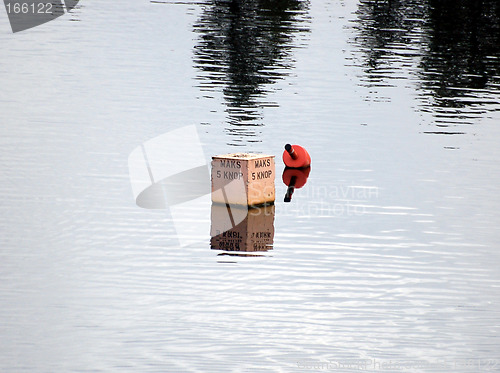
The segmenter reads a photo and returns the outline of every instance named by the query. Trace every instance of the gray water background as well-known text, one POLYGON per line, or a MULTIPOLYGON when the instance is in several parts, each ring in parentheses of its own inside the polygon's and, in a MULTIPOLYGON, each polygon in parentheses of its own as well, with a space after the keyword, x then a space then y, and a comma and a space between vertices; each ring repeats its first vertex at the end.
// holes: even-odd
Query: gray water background
MULTIPOLYGON (((432 1, 364 2, 334 1, 286 1, 273 8, 266 2, 168 2, 85 2, 63 17, 34 29, 12 35, 5 12, 0 10, 0 144, 0 223, 0 370, 11 372, 124 371, 161 372, 294 372, 318 370, 355 371, 351 368, 335 368, 334 363, 366 358, 372 371, 396 371, 395 366, 407 371, 500 371, 500 257, 499 250, 500 93, 499 8, 495 1, 443 3, 432 1), (177 128, 196 124, 206 157, 231 151, 254 151, 277 154, 277 191, 274 248, 255 257, 225 256, 210 248, 209 230, 196 233, 197 244, 181 247, 169 211, 144 210, 135 205, 128 176, 127 156, 143 142, 177 128), (280 181, 282 146, 288 142, 303 144, 313 157, 312 171, 305 187, 295 191, 291 204, 281 202, 287 187, 280 181)), ((201 207, 193 213, 207 221, 211 212, 201 207)))

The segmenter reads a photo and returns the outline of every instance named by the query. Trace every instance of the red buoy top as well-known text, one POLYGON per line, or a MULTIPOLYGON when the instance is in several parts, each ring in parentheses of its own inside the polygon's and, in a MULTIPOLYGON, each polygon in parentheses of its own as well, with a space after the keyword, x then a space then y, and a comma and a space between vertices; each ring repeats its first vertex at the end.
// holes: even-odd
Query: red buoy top
POLYGON ((285 150, 283 153, 283 161, 287 167, 294 168, 301 168, 308 167, 311 163, 311 158, 307 151, 302 147, 298 145, 294 145, 286 144, 285 146, 285 150))

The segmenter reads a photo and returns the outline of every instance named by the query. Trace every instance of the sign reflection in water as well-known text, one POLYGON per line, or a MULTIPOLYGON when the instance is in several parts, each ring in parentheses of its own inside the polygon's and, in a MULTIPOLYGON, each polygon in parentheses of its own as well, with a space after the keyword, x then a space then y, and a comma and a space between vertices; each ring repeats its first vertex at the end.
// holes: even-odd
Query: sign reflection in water
POLYGON ((211 249, 216 250, 243 252, 267 251, 272 249, 274 237, 274 228, 275 206, 271 205, 253 208, 229 206, 222 204, 213 203, 211 210, 211 249), (228 226, 233 228, 227 229, 228 226))

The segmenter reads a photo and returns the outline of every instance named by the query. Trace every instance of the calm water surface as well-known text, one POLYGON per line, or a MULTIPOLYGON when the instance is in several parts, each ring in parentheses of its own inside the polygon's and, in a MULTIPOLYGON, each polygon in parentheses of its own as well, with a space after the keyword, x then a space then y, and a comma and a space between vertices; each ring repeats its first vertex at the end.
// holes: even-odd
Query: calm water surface
POLYGON ((108 2, 81 3, 72 13, 34 29, 12 35, 5 12, 1 12, 0 113, 1 225, 0 253, 0 370, 8 372, 128 371, 155 372, 249 372, 354 371, 360 366, 372 371, 450 372, 500 371, 500 229, 500 149, 500 5, 495 1, 290 1, 108 2), (143 209, 135 204, 129 179, 128 154, 149 140, 187 125, 196 125, 207 163, 212 155, 236 151, 250 151, 277 154, 273 249, 246 253, 210 250, 211 205, 206 202, 181 206, 182 218, 174 217, 173 211, 143 209), (282 183, 281 149, 286 142, 303 144, 314 159, 307 183, 294 191, 290 204, 282 201, 288 187, 282 183), (192 227, 187 246, 175 226, 192 227))

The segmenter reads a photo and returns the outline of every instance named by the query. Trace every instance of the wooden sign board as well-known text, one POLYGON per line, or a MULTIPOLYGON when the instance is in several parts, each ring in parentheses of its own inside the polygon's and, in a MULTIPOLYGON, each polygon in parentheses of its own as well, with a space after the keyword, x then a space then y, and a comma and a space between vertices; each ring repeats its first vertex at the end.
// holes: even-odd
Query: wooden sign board
POLYGON ((216 203, 226 204, 233 205, 257 206, 269 204, 273 204, 275 200, 275 163, 273 155, 268 155, 249 153, 231 153, 212 157, 212 173, 211 177, 212 191, 212 201, 216 203))

